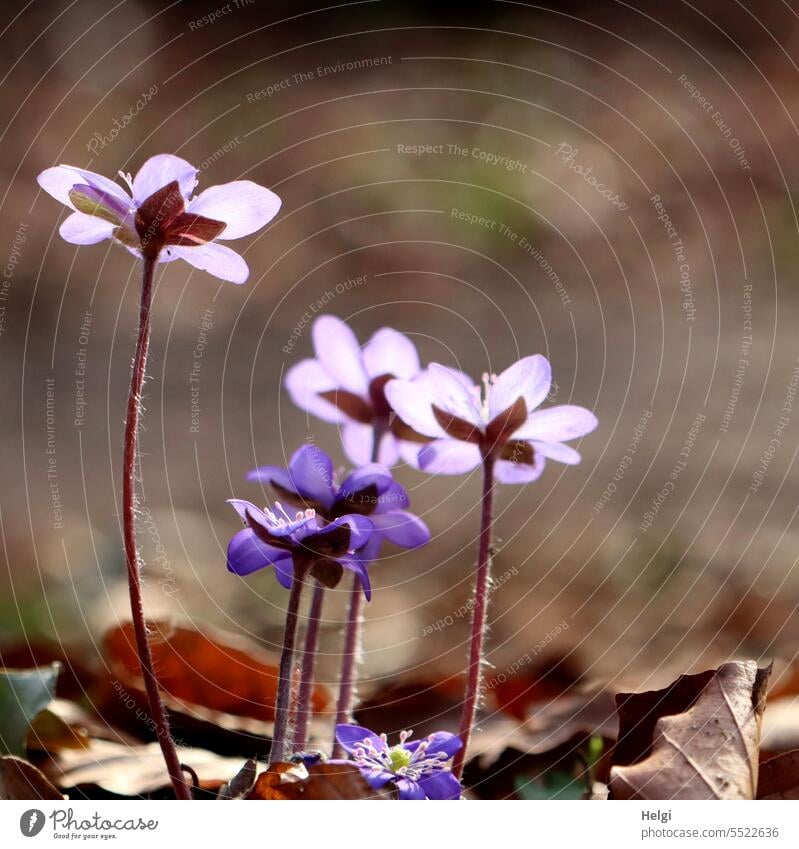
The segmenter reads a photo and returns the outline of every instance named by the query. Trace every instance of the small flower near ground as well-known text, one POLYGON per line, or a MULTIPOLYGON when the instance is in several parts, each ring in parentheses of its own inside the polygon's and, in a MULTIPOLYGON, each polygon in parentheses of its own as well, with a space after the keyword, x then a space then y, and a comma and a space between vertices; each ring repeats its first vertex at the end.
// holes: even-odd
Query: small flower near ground
MULTIPOLYGON (((401 458, 413 463, 419 446, 402 438, 402 422, 392 421, 392 412, 386 400, 384 389, 387 382, 393 378, 411 379, 421 371, 416 347, 407 336, 389 328, 379 329, 361 349, 356 337, 346 323, 332 315, 318 317, 312 328, 312 338, 316 357, 300 362, 287 371, 285 385, 294 403, 302 409, 324 420, 342 426, 342 439, 347 456, 356 464, 369 463, 373 458, 375 431, 380 441, 377 461, 385 466, 394 466, 401 458)), ((412 439, 416 436, 408 431, 407 435, 412 439)))
POLYGON ((593 431, 598 423, 593 413, 581 406, 561 405, 539 410, 539 406, 547 397, 551 384, 551 366, 545 357, 537 355, 523 358, 497 376, 484 376, 483 387, 474 385, 459 373, 434 363, 414 380, 391 380, 386 387, 386 397, 395 411, 408 426, 432 440, 419 451, 418 466, 431 473, 458 474, 472 471, 488 456, 495 460, 495 478, 504 483, 527 483, 541 477, 546 458, 568 464, 579 464, 581 457, 575 449, 565 444, 567 440, 579 438, 593 431))
POLYGON ((389 746, 385 734, 378 735, 360 726, 339 724, 336 728, 336 737, 339 743, 352 757, 355 764, 369 784, 376 790, 393 783, 401 800, 448 800, 460 798, 460 784, 448 767, 448 762, 463 744, 458 736, 445 732, 434 733, 421 740, 410 741, 411 732, 402 731, 399 745, 389 746))
POLYGON ((126 188, 103 176, 77 167, 61 165, 47 169, 38 176, 39 185, 54 198, 74 211, 61 223, 60 234, 69 243, 88 246, 112 238, 137 256, 149 255, 162 263, 180 259, 219 278, 239 284, 246 281, 250 270, 241 256, 215 240, 237 239, 261 229, 278 213, 282 201, 273 192, 246 179, 208 188, 194 198, 198 169, 180 157, 164 153, 148 159, 133 177, 119 172, 126 188))
POLYGON ((327 524, 322 524, 313 509, 302 510, 292 516, 279 503, 275 503, 274 510, 262 510, 246 500, 230 499, 230 503, 247 526, 232 538, 228 546, 227 565, 231 572, 244 576, 270 566, 274 568, 278 581, 287 589, 291 588, 295 575, 299 571, 303 575, 307 571, 325 586, 337 586, 345 569, 353 572, 359 580, 367 599, 371 597, 371 587, 362 551, 370 540, 374 527, 369 518, 356 515, 345 515, 327 524))
POLYGON ((301 508, 312 509, 329 522, 353 514, 369 517, 374 528, 371 538, 361 551, 361 558, 368 562, 376 558, 384 538, 403 548, 415 548, 430 541, 430 533, 425 523, 417 516, 406 509, 409 505, 409 498, 405 489, 395 481, 387 468, 377 464, 367 464, 353 471, 338 483, 331 458, 317 445, 304 445, 294 453, 287 469, 273 466, 262 466, 247 473, 248 480, 270 484, 282 501, 301 508))

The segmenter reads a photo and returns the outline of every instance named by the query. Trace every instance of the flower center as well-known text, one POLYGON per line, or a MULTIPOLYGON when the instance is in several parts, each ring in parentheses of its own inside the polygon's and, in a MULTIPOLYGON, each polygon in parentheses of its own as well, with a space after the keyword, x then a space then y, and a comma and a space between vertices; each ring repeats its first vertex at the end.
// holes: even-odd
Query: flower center
POLYGON ((389 759, 389 769, 393 772, 397 773, 402 769, 407 767, 411 764, 413 757, 412 753, 401 745, 390 748, 388 753, 389 759))

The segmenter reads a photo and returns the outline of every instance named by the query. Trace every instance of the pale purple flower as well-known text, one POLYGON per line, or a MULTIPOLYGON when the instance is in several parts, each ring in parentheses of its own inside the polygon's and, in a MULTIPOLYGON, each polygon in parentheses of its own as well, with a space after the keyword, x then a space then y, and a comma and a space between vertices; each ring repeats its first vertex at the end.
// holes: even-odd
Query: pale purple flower
POLYGON ((401 458, 413 463, 420 446, 397 436, 403 432, 402 422, 396 420, 385 398, 384 387, 391 378, 411 379, 421 371, 416 347, 407 336, 389 328, 379 329, 361 349, 356 337, 346 323, 334 316, 324 315, 314 322, 311 333, 316 358, 302 360, 286 373, 285 385, 294 403, 302 409, 326 421, 341 425, 344 450, 354 463, 362 465, 372 460, 375 427, 382 432, 377 460, 384 466, 394 466, 401 458))
POLYGON ((395 411, 410 428, 433 440, 421 449, 418 456, 419 467, 432 473, 459 474, 471 471, 489 455, 495 460, 495 478, 504 483, 524 483, 536 480, 542 474, 546 458, 568 464, 579 464, 581 457, 575 449, 565 444, 567 440, 580 438, 594 430, 598 423, 593 413, 582 407, 565 404, 538 410, 551 388, 551 368, 547 359, 540 355, 523 358, 497 376, 484 376, 483 387, 474 385, 460 373, 434 363, 414 380, 393 380, 386 385, 386 397, 395 411))
POLYGON ((339 482, 330 457, 317 445, 304 445, 295 452, 290 461, 288 469, 272 466, 262 466, 247 473, 248 480, 269 483, 281 500, 294 506, 313 510, 327 521, 334 521, 342 516, 355 514, 369 517, 374 527, 370 540, 359 553, 365 562, 375 560, 384 539, 404 548, 413 548, 426 544, 430 539, 429 529, 420 518, 406 509, 410 502, 406 490, 394 480, 389 469, 377 464, 367 464, 351 472, 339 482))
POLYGON ((148 253, 163 262, 180 259, 219 278, 239 284, 245 282, 250 271, 240 255, 214 240, 238 239, 262 228, 277 214, 282 201, 273 192, 246 179, 208 188, 193 198, 199 170, 183 159, 168 153, 149 158, 134 176, 118 173, 126 187, 93 172, 67 165, 48 168, 38 176, 38 183, 47 193, 74 211, 60 225, 60 235, 68 242, 79 245, 93 244, 112 238, 137 256, 148 253))
POLYGON ((460 799, 460 783, 447 766, 449 759, 463 746, 459 736, 446 732, 436 732, 421 740, 408 742, 412 732, 402 731, 399 745, 389 746, 385 734, 378 735, 368 729, 356 725, 338 724, 336 728, 336 737, 339 743, 353 758, 355 764, 369 784, 376 790, 391 783, 396 789, 401 800, 449 800, 460 799))
POLYGON ((366 516, 345 515, 327 524, 321 523, 314 510, 310 508, 291 516, 279 503, 275 503, 274 510, 259 508, 246 500, 230 499, 230 503, 247 526, 232 538, 228 546, 227 561, 228 570, 242 577, 270 566, 274 568, 278 581, 287 589, 291 587, 297 569, 309 573, 326 586, 335 586, 341 578, 344 569, 352 571, 358 578, 368 600, 371 596, 371 587, 362 550, 369 542, 374 526, 366 516))

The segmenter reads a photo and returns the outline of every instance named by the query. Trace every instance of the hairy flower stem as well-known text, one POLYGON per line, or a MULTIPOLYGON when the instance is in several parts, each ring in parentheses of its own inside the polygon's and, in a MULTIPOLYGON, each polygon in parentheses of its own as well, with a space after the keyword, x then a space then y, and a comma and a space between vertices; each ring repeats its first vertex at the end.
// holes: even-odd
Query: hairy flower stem
POLYGON ((464 746, 454 756, 452 771, 456 778, 461 779, 471 735, 476 717, 481 684, 483 655, 487 615, 490 572, 494 477, 494 458, 488 454, 483 461, 483 481, 481 519, 472 621, 468 672, 459 733, 464 746))
POLYGON ((144 256, 138 334, 127 411, 124 441, 123 476, 123 529, 131 612, 139 663, 149 704, 150 714, 176 798, 184 800, 192 799, 191 790, 184 777, 175 744, 170 733, 168 718, 159 692, 143 609, 140 566, 136 540, 136 464, 138 425, 141 407, 141 395, 145 374, 150 332, 150 317, 154 276, 157 259, 157 253, 144 256))
MULTIPOLYGON (((352 723, 355 700, 355 691, 357 680, 357 664, 361 656, 362 648, 363 614, 362 615, 363 595, 357 576, 353 576, 353 580, 346 623, 341 671, 336 713, 335 725, 352 723)), ((379 455, 380 443, 388 427, 388 420, 384 422, 375 422, 373 434, 372 462, 377 463, 379 455)), ((333 758, 344 757, 344 748, 336 741, 333 748, 333 758)))
POLYGON ((292 678, 299 613, 299 605, 307 568, 295 560, 295 567, 286 614, 281 657, 279 666, 274 730, 269 759, 269 765, 285 761, 287 754, 289 723, 291 710, 292 678))
POLYGON ((319 629, 325 590, 324 586, 317 581, 314 586, 304 642, 299 693, 297 701, 294 746, 295 751, 305 751, 308 740, 308 727, 312 710, 312 693, 315 680, 315 668, 319 637, 319 629))

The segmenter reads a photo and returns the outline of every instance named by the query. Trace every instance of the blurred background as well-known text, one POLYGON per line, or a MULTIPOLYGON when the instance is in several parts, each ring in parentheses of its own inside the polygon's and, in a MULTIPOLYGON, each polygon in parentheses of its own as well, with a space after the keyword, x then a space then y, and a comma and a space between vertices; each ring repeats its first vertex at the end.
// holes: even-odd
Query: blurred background
MULTIPOLYGON (((494 675, 524 675, 562 659, 579 679, 610 678, 649 687, 733 657, 791 661, 799 647, 797 545, 799 418, 799 297, 796 290, 799 87, 799 12, 789 3, 422 3, 373 0, 334 5, 253 1, 163 2, 36 1, 5 4, 0 35, 1 218, 0 353, 2 368, 0 647, 49 638, 92 656, 105 629, 128 616, 119 517, 122 430, 137 312, 137 266, 116 244, 76 248, 57 237, 65 210, 37 188, 36 173, 60 161, 114 176, 163 151, 178 154, 200 167, 200 187, 246 178, 270 187, 284 199, 281 214, 265 231, 237 243, 252 271, 246 286, 226 285, 180 262, 164 266, 157 289, 142 448, 141 538, 149 614, 250 638, 270 652, 279 646, 286 595, 268 571, 241 580, 225 571, 224 548, 239 524, 225 498, 266 499, 244 474, 257 464, 282 464, 304 439, 313 439, 345 466, 336 428, 294 409, 280 383, 286 368, 312 354, 308 322, 325 311, 346 319, 362 341, 387 324, 412 336, 424 360, 457 366, 478 377, 533 352, 549 356, 556 379, 551 400, 595 409, 601 426, 581 443, 582 465, 550 464, 539 483, 498 491, 490 646, 494 675)), ((411 554, 387 549, 371 571, 375 592, 367 613, 363 694, 394 683, 445 679, 464 668, 477 525, 478 475, 433 479, 407 467, 396 471, 435 536, 430 546, 411 554)), ((327 595, 320 675, 328 684, 336 679, 344 588, 327 595)))

